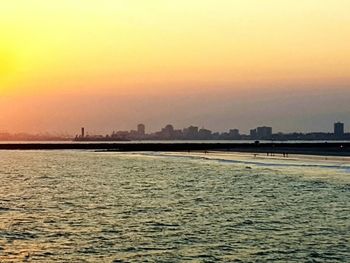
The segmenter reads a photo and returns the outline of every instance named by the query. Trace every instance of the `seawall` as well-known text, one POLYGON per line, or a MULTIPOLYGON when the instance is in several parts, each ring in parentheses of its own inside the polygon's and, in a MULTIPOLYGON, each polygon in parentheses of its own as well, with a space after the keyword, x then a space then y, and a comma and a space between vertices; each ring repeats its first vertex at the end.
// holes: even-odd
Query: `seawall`
POLYGON ((135 152, 140 151, 225 151, 263 153, 275 153, 298 154, 333 155, 338 156, 350 156, 350 143, 331 142, 327 143, 289 143, 285 142, 279 143, 207 143, 127 143, 60 143, 39 143, 4 143, 0 144, 0 150, 84 150, 107 151, 131 151, 135 152))

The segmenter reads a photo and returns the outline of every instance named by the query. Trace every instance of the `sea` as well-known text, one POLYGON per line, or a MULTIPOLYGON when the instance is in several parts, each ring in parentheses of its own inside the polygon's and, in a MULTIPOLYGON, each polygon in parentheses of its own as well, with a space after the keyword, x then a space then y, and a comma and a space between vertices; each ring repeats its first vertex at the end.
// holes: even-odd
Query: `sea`
POLYGON ((308 156, 297 155, 281 156, 266 156, 262 154, 211 152, 189 152, 177 153, 149 152, 129 153, 82 151, 0 151, 0 262, 350 262, 350 159, 346 157, 308 156))

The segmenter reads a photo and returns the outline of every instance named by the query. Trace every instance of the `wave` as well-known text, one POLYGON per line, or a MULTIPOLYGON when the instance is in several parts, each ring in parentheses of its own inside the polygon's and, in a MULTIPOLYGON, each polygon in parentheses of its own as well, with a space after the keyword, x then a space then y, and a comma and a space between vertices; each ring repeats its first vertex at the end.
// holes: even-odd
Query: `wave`
POLYGON ((344 164, 344 162, 330 161, 324 160, 323 163, 315 162, 315 159, 303 158, 293 158, 289 159, 275 158, 265 158, 260 156, 258 157, 251 156, 244 154, 235 153, 229 154, 225 153, 225 155, 218 153, 190 153, 186 154, 180 153, 164 153, 166 152, 148 153, 145 152, 140 155, 170 158, 184 158, 188 159, 199 160, 212 161, 222 163, 228 163, 245 165, 265 167, 306 168, 325 169, 340 170, 343 172, 350 173, 350 164, 344 164))

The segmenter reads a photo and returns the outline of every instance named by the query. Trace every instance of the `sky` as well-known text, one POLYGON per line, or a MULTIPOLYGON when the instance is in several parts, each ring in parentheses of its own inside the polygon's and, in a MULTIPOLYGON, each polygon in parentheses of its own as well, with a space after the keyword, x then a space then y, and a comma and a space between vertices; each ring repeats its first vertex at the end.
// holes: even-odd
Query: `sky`
POLYGON ((15 132, 43 132, 76 134, 83 125, 89 133, 109 133, 114 130, 132 129, 140 122, 145 123, 148 132, 157 130, 169 123, 177 127, 184 127, 192 124, 218 131, 237 128, 244 132, 259 125, 270 125, 277 131, 331 131, 334 121, 343 121, 350 132, 350 1, 344 0, 166 0, 0 0, 0 131, 15 132))

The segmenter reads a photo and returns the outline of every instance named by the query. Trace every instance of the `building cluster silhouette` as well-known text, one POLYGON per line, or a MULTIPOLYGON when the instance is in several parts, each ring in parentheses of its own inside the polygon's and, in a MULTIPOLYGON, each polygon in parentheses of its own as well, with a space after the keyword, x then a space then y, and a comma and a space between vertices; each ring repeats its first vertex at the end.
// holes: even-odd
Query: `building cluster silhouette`
POLYGON ((344 123, 338 122, 334 124, 334 129, 333 133, 316 132, 308 133, 296 133, 298 132, 290 133, 273 133, 272 127, 263 126, 251 129, 249 134, 241 134, 239 129, 234 128, 222 133, 218 132, 214 132, 208 129, 200 128, 197 126, 191 126, 181 129, 176 129, 173 125, 169 124, 164 127, 159 131, 151 133, 146 133, 146 128, 144 124, 138 124, 136 130, 124 131, 114 131, 110 134, 106 135, 86 135, 84 127, 81 130, 81 134, 76 136, 74 140, 81 141, 118 141, 141 140, 276 140, 280 141, 289 140, 350 140, 350 133, 345 133, 344 128, 344 123))

